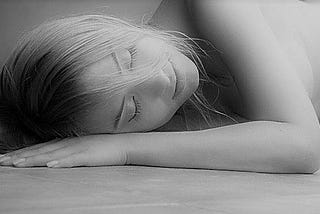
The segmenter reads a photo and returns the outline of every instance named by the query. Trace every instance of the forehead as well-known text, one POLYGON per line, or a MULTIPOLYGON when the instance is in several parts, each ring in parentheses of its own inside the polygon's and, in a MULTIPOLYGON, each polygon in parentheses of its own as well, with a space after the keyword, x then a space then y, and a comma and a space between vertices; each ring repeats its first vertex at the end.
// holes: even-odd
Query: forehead
MULTIPOLYGON (((90 134, 101 133, 111 133, 113 130, 113 126, 115 118, 121 106, 123 97, 121 93, 110 97, 107 95, 102 93, 94 97, 96 104, 89 109, 86 113, 83 126, 90 134)), ((88 90, 103 87, 104 82, 107 80, 108 76, 115 72, 119 72, 119 68, 112 53, 101 60, 92 64, 93 65, 88 66, 84 75, 84 82, 88 90)))
POLYGON ((87 73, 86 71, 87 76, 95 76, 108 75, 118 71, 119 73, 119 68, 114 56, 113 52, 112 54, 110 54, 99 61, 94 63, 87 67, 87 73))
POLYGON ((120 75, 121 71, 119 65, 114 54, 113 53, 108 55, 102 59, 89 65, 82 74, 81 79, 82 84, 85 86, 88 91, 93 90, 95 90, 108 87, 112 85, 116 79, 122 75, 120 75))

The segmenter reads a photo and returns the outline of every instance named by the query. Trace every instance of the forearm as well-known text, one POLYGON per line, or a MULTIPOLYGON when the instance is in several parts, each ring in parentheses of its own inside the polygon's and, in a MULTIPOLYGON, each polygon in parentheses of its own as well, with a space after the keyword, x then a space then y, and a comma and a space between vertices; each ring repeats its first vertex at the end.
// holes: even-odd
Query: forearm
POLYGON ((315 170, 318 166, 313 166, 315 158, 309 141, 313 141, 313 136, 307 134, 301 129, 291 124, 268 121, 254 121, 234 125, 200 131, 180 132, 164 132, 136 133, 130 136, 130 150, 128 160, 129 164, 172 167, 197 168, 248 171, 279 173, 309 173, 315 170))

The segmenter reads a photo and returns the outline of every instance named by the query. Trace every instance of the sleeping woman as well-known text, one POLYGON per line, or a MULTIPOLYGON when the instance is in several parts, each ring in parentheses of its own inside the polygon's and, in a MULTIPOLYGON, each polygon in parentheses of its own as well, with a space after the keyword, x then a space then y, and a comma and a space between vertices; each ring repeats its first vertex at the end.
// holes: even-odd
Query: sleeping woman
POLYGON ((84 166, 138 165, 184 168, 230 170, 272 173, 315 173, 320 167, 320 130, 318 118, 320 114, 320 25, 314 20, 320 20, 320 4, 310 1, 286 0, 277 1, 257 0, 237 1, 227 0, 177 1, 163 0, 153 16, 147 23, 139 25, 105 15, 76 15, 47 21, 23 36, 1 69, 0 78, 0 113, 1 135, 0 153, 5 154, 0 159, 0 165, 20 167, 46 166, 54 168, 84 166))

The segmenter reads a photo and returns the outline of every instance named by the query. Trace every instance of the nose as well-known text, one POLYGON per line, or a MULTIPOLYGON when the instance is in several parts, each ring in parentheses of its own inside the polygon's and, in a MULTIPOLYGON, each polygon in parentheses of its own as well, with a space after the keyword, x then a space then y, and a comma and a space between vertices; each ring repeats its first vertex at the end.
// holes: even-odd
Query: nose
POLYGON ((168 91, 171 86, 172 82, 170 79, 170 76, 165 68, 162 68, 157 74, 151 78, 147 80, 143 83, 143 87, 144 93, 148 94, 150 96, 155 97, 153 98, 159 97, 166 96, 166 92, 168 91))

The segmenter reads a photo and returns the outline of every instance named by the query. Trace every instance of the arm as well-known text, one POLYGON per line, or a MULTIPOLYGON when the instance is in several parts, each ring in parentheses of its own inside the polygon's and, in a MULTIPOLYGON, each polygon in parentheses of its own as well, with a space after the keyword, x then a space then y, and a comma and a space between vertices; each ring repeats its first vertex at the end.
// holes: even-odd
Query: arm
POLYGON ((200 131, 188 132, 153 133, 130 133, 111 136, 106 135, 90 136, 83 138, 76 138, 53 144, 47 144, 11 154, 13 156, 28 157, 25 166, 43 165, 51 160, 57 160, 65 167, 84 165, 86 166, 130 164, 160 166, 235 170, 280 173, 313 173, 319 168, 319 125, 310 100, 300 81, 294 73, 292 67, 279 47, 276 40, 258 10, 253 6, 240 4, 236 5, 234 0, 231 5, 229 0, 219 1, 203 1, 194 1, 195 17, 199 23, 203 25, 202 29, 212 40, 218 48, 224 52, 223 58, 230 67, 243 98, 242 116, 248 118, 251 122, 200 131))
POLYGON ((318 157, 311 142, 315 140, 313 135, 306 135, 305 131, 299 127, 288 123, 269 121, 254 121, 245 123, 206 130, 186 132, 158 132, 138 134, 130 134, 130 141, 128 144, 128 157, 127 164, 173 167, 215 169, 279 173, 314 173, 318 168, 318 157))
POLYGON ((15 151, 9 154, 10 159, 0 165, 9 165, 21 158, 25 158, 24 162, 14 165, 18 167, 45 166, 49 161, 57 160, 58 164, 52 167, 98 166, 117 165, 142 165, 172 167, 212 169, 247 171, 277 173, 314 173, 318 168, 318 156, 309 143, 315 141, 314 136, 306 134, 300 127, 287 123, 268 121, 255 121, 246 123, 199 131, 183 132, 165 132, 131 133, 112 135, 94 135, 45 143, 15 151))
POLYGON ((228 65, 234 77, 243 101, 243 106, 240 110, 241 114, 253 122, 246 123, 197 132, 179 133, 158 133, 142 136, 138 145, 133 145, 131 154, 129 156, 129 162, 133 164, 192 167, 269 172, 315 172, 319 166, 319 155, 320 132, 318 120, 310 100, 301 82, 295 73, 294 68, 289 62, 260 11, 259 7, 253 1, 241 2, 227 0, 221 1, 203 0, 201 1, 190 1, 194 19, 201 32, 214 43, 217 48, 223 52, 222 58, 228 65))

